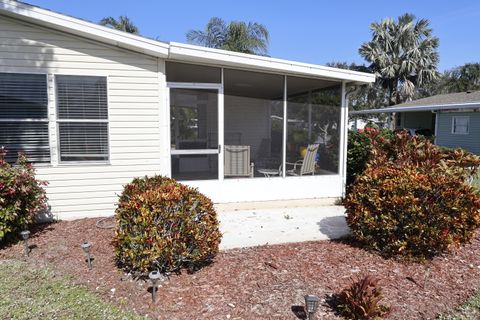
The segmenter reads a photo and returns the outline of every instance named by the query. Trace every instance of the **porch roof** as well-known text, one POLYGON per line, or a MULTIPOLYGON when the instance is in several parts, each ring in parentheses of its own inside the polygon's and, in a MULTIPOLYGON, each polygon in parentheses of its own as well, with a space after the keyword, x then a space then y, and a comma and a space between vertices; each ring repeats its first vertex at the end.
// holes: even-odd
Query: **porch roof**
POLYGON ((354 71, 292 61, 209 48, 172 42, 167 43, 112 29, 84 20, 61 14, 22 2, 11 0, 0 0, 0 14, 42 26, 65 32, 125 49, 161 58, 187 62, 211 64, 222 66, 227 66, 245 69, 256 70, 319 78, 332 79, 360 84, 375 82, 375 75, 354 71))

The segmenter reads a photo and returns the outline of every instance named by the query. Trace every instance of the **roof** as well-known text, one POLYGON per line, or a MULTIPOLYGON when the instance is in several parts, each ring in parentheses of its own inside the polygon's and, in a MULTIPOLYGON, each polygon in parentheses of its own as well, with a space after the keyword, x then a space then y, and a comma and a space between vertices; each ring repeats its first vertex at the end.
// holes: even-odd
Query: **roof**
POLYGON ((377 109, 373 109, 350 112, 350 114, 363 114, 382 113, 405 112, 418 112, 425 111, 448 110, 473 109, 480 109, 480 91, 474 91, 472 92, 468 91, 458 93, 442 94, 416 100, 410 101, 389 107, 377 109))
POLYGON ((84 20, 65 15, 17 1, 9 0, 0 0, 0 15, 4 15, 28 22, 80 36, 86 38, 133 51, 161 58, 188 62, 212 64, 242 68, 306 76, 340 80, 362 84, 374 82, 376 77, 372 74, 292 61, 209 48, 172 42, 168 43, 155 40, 117 30, 84 20))

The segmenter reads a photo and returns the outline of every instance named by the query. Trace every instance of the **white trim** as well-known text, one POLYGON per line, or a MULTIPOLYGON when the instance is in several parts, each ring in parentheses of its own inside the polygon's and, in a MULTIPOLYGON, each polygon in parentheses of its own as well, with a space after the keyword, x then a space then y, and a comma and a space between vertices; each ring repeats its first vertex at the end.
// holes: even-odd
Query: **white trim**
POLYGON ((218 149, 186 149, 180 150, 172 149, 170 154, 173 155, 187 155, 206 154, 217 154, 219 153, 218 149))
POLYGON ((283 125, 282 146, 282 177, 286 179, 286 155, 287 141, 288 119, 288 114, 287 110, 288 104, 288 89, 287 76, 284 76, 284 85, 283 106, 283 125))
POLYGON ((346 80, 354 82, 365 83, 371 83, 375 81, 375 75, 343 69, 329 67, 286 60, 254 55, 204 47, 173 42, 170 42, 169 59, 181 61, 188 61, 200 63, 221 64, 225 66, 245 68, 246 67, 257 70, 268 71, 281 72, 293 75, 307 75, 332 79, 346 80))
POLYGON ((434 144, 437 144, 438 135, 438 131, 439 119, 440 112, 433 112, 433 113, 435 116, 435 121, 434 138, 434 144))
POLYGON ((346 194, 346 187, 347 165, 348 139, 348 101, 346 95, 346 84, 343 80, 341 87, 341 95, 340 132, 339 158, 339 172, 342 178, 342 188, 341 192, 343 198, 346 194))
POLYGON ((98 41, 126 49, 158 57, 166 58, 168 55, 169 44, 158 41, 116 30, 83 20, 64 15, 27 4, 11 0, 0 0, 0 13, 23 20, 77 35, 90 39, 98 41))
POLYGON ((351 112, 350 114, 355 115, 363 114, 384 113, 407 112, 415 112, 428 111, 443 110, 466 109, 471 108, 476 109, 480 108, 480 102, 474 102, 472 103, 455 103, 449 104, 429 105, 409 106, 397 107, 393 107, 374 109, 364 110, 351 112))
POLYGON ((452 134, 457 135, 469 135, 470 123, 470 116, 452 116, 451 131, 452 134), (465 119, 467 120, 466 131, 467 132, 455 132, 455 121, 458 117, 459 120, 460 118, 465 119))
POLYGON ((221 83, 198 83, 178 82, 167 82, 167 87, 169 88, 190 89, 208 89, 219 90, 223 87, 221 83))
POLYGON ((222 181, 224 180, 224 138, 225 134, 224 129, 224 70, 225 69, 221 68, 221 85, 218 91, 218 102, 217 117, 218 125, 217 123, 218 129, 218 135, 217 139, 218 143, 218 158, 217 156, 218 164, 218 170, 219 180, 222 181))

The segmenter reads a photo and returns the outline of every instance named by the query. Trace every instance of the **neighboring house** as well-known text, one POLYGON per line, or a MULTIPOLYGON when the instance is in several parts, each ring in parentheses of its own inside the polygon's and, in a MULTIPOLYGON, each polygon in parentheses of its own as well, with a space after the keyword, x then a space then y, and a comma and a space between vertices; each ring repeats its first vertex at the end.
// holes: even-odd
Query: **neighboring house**
POLYGON ((346 155, 346 135, 348 112, 345 106, 346 86, 374 82, 374 75, 345 70, 176 43, 165 43, 126 33, 15 1, 0 0, 0 144, 10 150, 7 159, 14 162, 18 151, 24 151, 36 167, 38 178, 49 182, 47 192, 53 215, 64 218, 111 215, 123 186, 135 177, 158 174, 172 177, 199 189, 218 203, 291 199, 340 197, 344 191, 346 155), (295 169, 287 162, 294 162, 304 157, 313 170, 302 170, 300 162, 295 169))
POLYGON ((437 95, 417 100, 412 101, 386 108, 360 111, 350 113, 351 115, 360 114, 391 113, 396 113, 396 123, 394 127, 408 129, 411 133, 419 132, 423 134, 430 133, 434 135, 436 144, 447 147, 454 148, 462 148, 467 150, 476 154, 480 154, 480 91, 466 92, 437 95))

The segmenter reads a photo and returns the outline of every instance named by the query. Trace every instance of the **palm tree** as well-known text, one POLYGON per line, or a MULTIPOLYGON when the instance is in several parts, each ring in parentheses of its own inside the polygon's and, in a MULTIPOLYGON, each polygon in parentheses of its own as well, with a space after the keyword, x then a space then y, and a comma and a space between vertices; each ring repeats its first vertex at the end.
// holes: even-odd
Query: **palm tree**
POLYGON ((205 30, 191 30, 186 34, 187 42, 202 45, 208 47, 252 54, 266 55, 268 50, 269 33, 264 25, 254 22, 247 23, 240 21, 232 21, 227 25, 223 19, 213 16, 207 24, 205 30))
POLYGON ((370 63, 370 69, 374 71, 381 86, 386 89, 389 95, 389 105, 393 105, 412 99, 418 87, 434 81, 439 77, 437 66, 439 58, 438 51, 439 39, 433 36, 427 19, 416 20, 415 16, 411 14, 404 14, 395 21, 390 18, 385 19, 379 23, 375 22, 371 24, 372 40, 361 45, 359 52, 362 57, 370 63))
POLYGON ((129 18, 125 16, 120 16, 118 20, 113 17, 106 17, 102 19, 99 23, 101 25, 110 27, 114 29, 115 29, 129 33, 135 34, 139 34, 139 30, 129 18))
POLYGON ((480 90, 480 63, 468 63, 458 67, 454 68, 450 70, 445 71, 440 82, 439 83, 437 89, 437 93, 451 93, 458 92, 473 91, 480 90))

